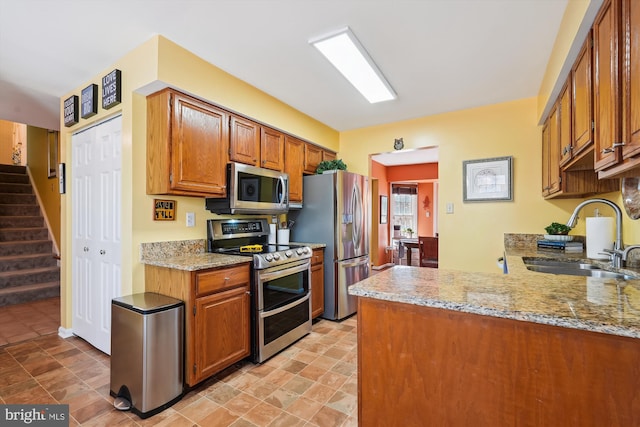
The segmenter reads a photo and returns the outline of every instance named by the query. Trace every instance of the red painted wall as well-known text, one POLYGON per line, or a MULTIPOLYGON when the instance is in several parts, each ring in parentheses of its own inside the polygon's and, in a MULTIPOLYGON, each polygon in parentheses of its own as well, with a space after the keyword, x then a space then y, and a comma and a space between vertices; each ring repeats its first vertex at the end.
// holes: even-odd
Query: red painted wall
MULTIPOLYGON (((438 163, 432 163, 401 166, 391 166, 387 167, 371 160, 371 176, 378 179, 379 185, 379 195, 385 195, 389 197, 390 182, 409 181, 415 181, 431 179, 438 179, 438 163)), ((433 183, 419 183, 418 188, 418 235, 423 236, 434 236, 434 231, 433 217, 434 209, 434 187, 433 183), (424 204, 426 196, 429 199, 428 208, 424 204), (425 214, 429 210, 429 217, 425 214)), ((392 252, 385 253, 385 249, 389 243, 390 229, 392 225, 389 221, 387 224, 379 224, 379 217, 376 222, 378 225, 378 255, 379 265, 390 262, 392 262, 392 252)))

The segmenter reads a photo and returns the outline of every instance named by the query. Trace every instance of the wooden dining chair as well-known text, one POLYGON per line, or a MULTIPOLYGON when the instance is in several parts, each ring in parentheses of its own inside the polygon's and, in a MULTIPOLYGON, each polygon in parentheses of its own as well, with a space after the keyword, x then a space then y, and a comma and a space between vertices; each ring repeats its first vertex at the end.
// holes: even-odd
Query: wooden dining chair
POLYGON ((423 267, 438 268, 438 237, 418 236, 419 247, 420 261, 420 266, 423 267))

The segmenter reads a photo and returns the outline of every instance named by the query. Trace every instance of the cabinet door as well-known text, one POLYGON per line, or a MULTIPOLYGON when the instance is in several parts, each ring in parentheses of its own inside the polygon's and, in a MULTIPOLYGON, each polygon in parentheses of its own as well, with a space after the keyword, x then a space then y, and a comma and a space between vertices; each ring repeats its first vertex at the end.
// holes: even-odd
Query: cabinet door
POLYGON ((594 166, 596 170, 603 170, 616 164, 621 160, 620 139, 620 116, 619 73, 618 48, 619 14, 617 10, 618 0, 605 0, 597 16, 593 26, 594 44, 594 119, 595 123, 594 142, 595 151, 594 166))
POLYGON ((231 114, 230 121, 230 139, 229 156, 231 161, 238 162, 255 166, 259 166, 260 144, 260 129, 259 125, 253 122, 231 114))
POLYGON ((558 105, 559 144, 560 152, 558 159, 559 165, 565 164, 567 162, 571 159, 573 154, 572 147, 571 122, 571 84, 568 80, 560 94, 558 105))
POLYGON ((547 196, 560 191, 559 168, 560 149, 559 146, 559 129, 558 106, 556 105, 551 112, 548 120, 543 129, 542 135, 543 139, 543 163, 542 167, 543 185, 543 196, 547 196))
POLYGON ((593 40, 590 32, 572 69, 572 120, 573 124, 572 151, 572 155, 576 156, 593 143, 593 120, 592 97, 592 44, 593 40))
POLYGON ((304 151, 304 142, 287 135, 285 138, 285 166, 284 170, 289 176, 289 202, 303 202, 303 173, 304 151))
POLYGON ((283 171, 284 167, 284 135, 280 132, 263 126, 261 129, 261 167, 278 171, 283 171))
POLYGON ((304 165, 304 173, 315 174, 318 166, 323 159, 323 150, 320 148, 312 144, 305 144, 304 165))
POLYGON ((625 117, 624 136, 623 156, 625 159, 640 154, 640 3, 635 0, 623 0, 623 30, 624 38, 626 45, 624 50, 625 54, 625 62, 623 70, 623 105, 625 117))
POLYGON ((250 308, 249 287, 245 286, 196 299, 195 328, 195 356, 196 363, 193 369, 196 375, 196 382, 203 380, 242 359, 250 355, 250 308))
POLYGON ((336 153, 324 150, 323 151, 322 161, 336 160, 337 158, 337 157, 336 153))
POLYGON ((312 318, 315 318, 321 315, 324 311, 324 253, 323 249, 314 249, 312 257, 311 276, 311 302, 312 318))
POLYGON ((214 195, 226 195, 226 169, 228 146, 228 118, 225 112, 212 106, 178 93, 172 94, 173 106, 171 140, 171 168, 170 181, 171 189, 214 195))

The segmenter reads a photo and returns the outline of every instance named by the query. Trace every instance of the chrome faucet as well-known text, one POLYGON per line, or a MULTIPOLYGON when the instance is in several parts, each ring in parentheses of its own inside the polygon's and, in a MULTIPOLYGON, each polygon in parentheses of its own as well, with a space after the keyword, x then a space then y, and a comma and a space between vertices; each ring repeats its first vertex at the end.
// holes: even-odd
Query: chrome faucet
MULTIPOLYGON (((578 213, 584 206, 595 203, 602 203, 607 205, 614 209, 616 216, 616 239, 614 245, 613 251, 607 251, 611 256, 612 267, 617 268, 621 268, 622 264, 623 253, 622 230, 622 211, 616 204, 607 199, 595 198, 593 199, 589 199, 584 201, 577 206, 566 225, 571 228, 574 228, 578 219, 578 213)), ((626 254, 624 256, 626 259, 626 254)))

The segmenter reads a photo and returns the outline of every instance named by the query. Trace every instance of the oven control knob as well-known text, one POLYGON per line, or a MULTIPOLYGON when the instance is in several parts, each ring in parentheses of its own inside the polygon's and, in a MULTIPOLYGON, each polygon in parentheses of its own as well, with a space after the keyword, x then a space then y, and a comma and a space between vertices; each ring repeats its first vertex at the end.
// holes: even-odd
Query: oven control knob
POLYGON ((309 253, 309 251, 307 247, 302 247, 304 248, 300 248, 296 251, 298 255, 301 255, 309 253))
POLYGON ((267 254, 266 256, 265 254, 265 259, 267 262, 271 262, 273 259, 274 258, 272 254, 267 254))
POLYGON ((275 260, 279 260, 280 258, 280 254, 278 253, 274 253, 273 255, 273 259, 275 260))
POLYGON ((285 253, 285 255, 288 259, 289 258, 293 256, 293 252, 289 250, 288 249, 285 253))

